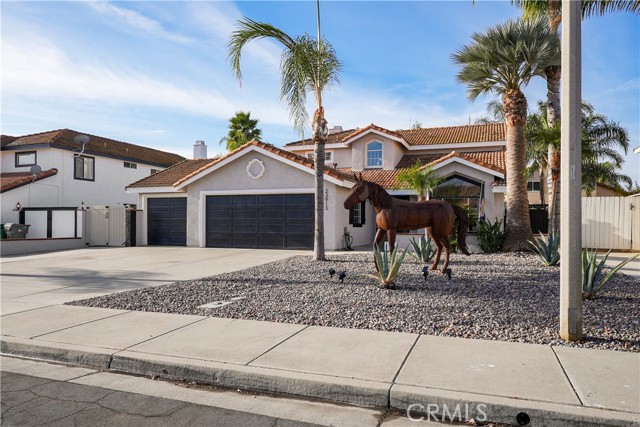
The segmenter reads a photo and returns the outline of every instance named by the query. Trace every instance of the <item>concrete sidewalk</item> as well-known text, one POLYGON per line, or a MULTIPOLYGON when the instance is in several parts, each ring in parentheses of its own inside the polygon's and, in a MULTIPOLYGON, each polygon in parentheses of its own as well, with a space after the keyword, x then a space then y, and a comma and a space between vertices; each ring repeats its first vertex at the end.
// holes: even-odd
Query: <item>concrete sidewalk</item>
POLYGON ((614 426, 640 425, 640 354, 632 353, 394 333, 167 314, 66 306, 63 302, 147 286, 153 286, 219 274, 285 258, 302 252, 145 247, 135 248, 91 249, 2 259, 1 314, 1 353, 68 363, 118 372, 199 382, 238 389, 268 392, 374 407, 396 409, 420 418, 420 412, 429 412, 439 420, 449 420, 450 415, 521 425, 531 425, 614 426))

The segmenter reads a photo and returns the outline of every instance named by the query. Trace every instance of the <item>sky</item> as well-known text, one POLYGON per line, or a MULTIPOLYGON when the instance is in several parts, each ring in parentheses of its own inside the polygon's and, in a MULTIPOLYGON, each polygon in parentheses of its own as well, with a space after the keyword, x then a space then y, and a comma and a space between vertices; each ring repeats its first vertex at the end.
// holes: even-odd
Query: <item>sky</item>
MULTIPOLYGON (((65 128, 173 152, 191 158, 194 141, 205 140, 211 156, 225 149, 219 142, 228 131, 228 119, 239 111, 248 111, 258 120, 265 141, 278 146, 299 139, 285 106, 279 101, 279 66, 282 47, 270 40, 249 43, 243 51, 241 66, 244 78, 241 86, 235 78, 226 59, 227 42, 237 20, 245 16, 275 25, 291 35, 316 33, 316 3, 312 1, 201 1, 193 2, 149 1, 125 2, 1 1, 1 134, 17 136, 65 128)), ((388 129, 406 129, 418 121, 424 127, 467 124, 486 114, 485 105, 492 97, 482 97, 471 103, 466 97, 466 86, 455 80, 459 69, 450 56, 470 40, 472 34, 521 14, 509 1, 321 1, 322 33, 333 45, 343 65, 340 85, 331 89, 323 96, 329 127, 358 128, 373 123, 388 129)), ((626 12, 585 20, 582 27, 583 59, 583 98, 603 114, 629 130, 630 146, 623 172, 640 182, 640 155, 632 153, 634 147, 640 146, 640 17, 626 12)), ((545 80, 538 78, 523 90, 533 111, 538 100, 546 99, 545 80)), ((308 110, 314 109, 310 95, 308 110)))

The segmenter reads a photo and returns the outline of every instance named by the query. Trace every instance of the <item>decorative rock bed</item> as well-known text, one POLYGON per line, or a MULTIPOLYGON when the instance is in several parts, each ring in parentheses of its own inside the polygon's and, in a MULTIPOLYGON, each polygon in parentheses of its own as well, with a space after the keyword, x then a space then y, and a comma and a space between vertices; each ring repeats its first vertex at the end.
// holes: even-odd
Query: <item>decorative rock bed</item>
POLYGON ((495 254, 452 255, 452 280, 431 271, 426 280, 422 276, 422 264, 408 256, 402 266, 395 290, 380 289, 373 280, 362 275, 375 272, 371 254, 343 254, 329 256, 328 262, 313 262, 310 256, 300 256, 240 271, 202 279, 118 293, 74 302, 69 304, 95 307, 186 314, 327 326, 416 333, 482 339, 572 346, 640 352, 640 281, 624 274, 617 274, 595 300, 583 302, 585 340, 577 343, 568 343, 558 338, 559 286, 559 267, 543 267, 534 255, 517 253, 495 254), (330 268, 347 273, 344 284, 328 273, 330 268), (202 308, 198 307, 216 301, 230 304, 215 304, 216 308, 202 308))

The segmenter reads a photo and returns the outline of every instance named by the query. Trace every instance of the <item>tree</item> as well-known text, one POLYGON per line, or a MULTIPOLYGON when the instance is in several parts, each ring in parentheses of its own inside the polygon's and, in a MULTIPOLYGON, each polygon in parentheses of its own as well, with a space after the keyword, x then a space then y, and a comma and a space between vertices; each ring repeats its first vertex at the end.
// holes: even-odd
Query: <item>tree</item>
POLYGON ((228 59, 237 78, 241 83, 242 77, 240 64, 242 48, 252 40, 267 38, 276 40, 284 46, 280 65, 281 81, 280 100, 286 104, 295 129, 301 132, 308 123, 308 115, 305 107, 307 92, 312 92, 315 97, 317 108, 314 115, 312 126, 312 139, 315 145, 315 221, 314 244, 314 260, 325 260, 324 235, 324 179, 325 145, 328 133, 328 128, 322 104, 322 95, 324 90, 339 82, 340 63, 333 48, 329 42, 318 35, 317 39, 306 34, 293 38, 281 30, 268 23, 257 22, 245 17, 237 23, 237 30, 232 33, 228 46, 228 59))
POLYGON ((253 140, 260 141, 262 132, 257 126, 259 120, 250 118, 251 112, 237 112, 235 116, 229 119, 229 130, 227 136, 220 139, 220 144, 225 144, 228 151, 232 151, 253 140))
MULTIPOLYGON (((623 190, 622 184, 629 186, 633 183, 631 178, 619 172, 624 160, 615 148, 620 148, 626 153, 629 146, 629 139, 627 130, 603 115, 597 113, 592 105, 583 101, 581 122, 582 132, 582 187, 589 196, 598 182, 623 190)), ((553 146, 556 152, 560 154, 561 131, 559 125, 549 125, 545 118, 547 105, 543 102, 539 102, 538 111, 527 118, 527 126, 526 130, 528 159, 531 163, 529 172, 547 161, 548 146, 553 146)), ((557 176, 552 176, 554 190, 559 181, 557 176)))
POLYGON ((507 236, 503 246, 505 250, 517 250, 526 248, 526 242, 533 239, 529 218, 527 188, 527 182, 523 172, 526 168, 525 143, 525 128, 527 113, 527 100, 521 89, 537 76, 542 76, 547 65, 559 60, 559 39, 556 33, 551 31, 545 19, 540 18, 535 20, 511 20, 490 28, 483 33, 473 33, 471 44, 463 47, 453 55, 453 60, 463 67, 457 75, 457 79, 468 86, 468 96, 471 101, 483 94, 494 93, 501 96, 506 128, 506 159, 507 191, 506 198, 507 222, 507 236))
MULTIPOLYGON (((528 19, 534 19, 544 16, 548 17, 549 26, 552 31, 557 33, 562 20, 561 13, 562 5, 561 0, 511 0, 512 3, 523 10, 523 18, 528 19)), ((555 232, 559 231, 560 154, 551 144, 547 155, 549 170, 547 184, 550 205, 549 212, 550 229, 555 232), (554 183, 553 177, 557 177, 554 183)), ((545 69, 545 75, 547 82, 547 102, 548 106, 546 119, 550 127, 560 124, 560 89, 561 69, 559 64, 549 64, 545 69)), ((611 12, 625 12, 640 13, 640 1, 634 0, 581 0, 582 19, 597 15, 601 16, 611 12)))
POLYGON ((418 161, 415 165, 410 168, 403 171, 398 175, 397 180, 398 184, 404 184, 417 193, 419 202, 428 199, 428 195, 432 192, 435 187, 442 182, 443 178, 437 175, 433 165, 424 166, 418 161))

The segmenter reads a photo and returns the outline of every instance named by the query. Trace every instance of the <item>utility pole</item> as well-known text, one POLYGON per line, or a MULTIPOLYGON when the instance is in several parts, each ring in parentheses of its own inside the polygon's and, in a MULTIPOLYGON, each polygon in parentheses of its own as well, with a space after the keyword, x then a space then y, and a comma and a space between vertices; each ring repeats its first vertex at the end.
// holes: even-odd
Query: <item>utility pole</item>
POLYGON ((565 0, 562 4, 561 77, 562 81, 561 106, 562 115, 561 120, 561 171, 560 226, 561 232, 560 249, 561 253, 560 274, 560 335, 563 340, 576 341, 582 338, 583 319, 582 312, 582 280, 581 251, 582 247, 581 184, 582 175, 581 164, 581 1, 565 0))

